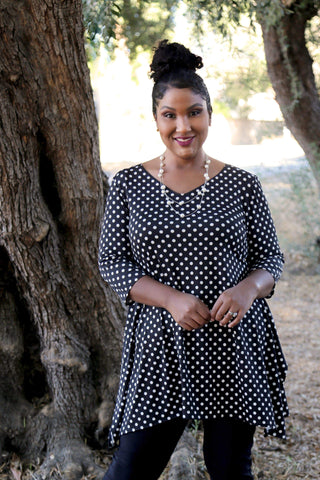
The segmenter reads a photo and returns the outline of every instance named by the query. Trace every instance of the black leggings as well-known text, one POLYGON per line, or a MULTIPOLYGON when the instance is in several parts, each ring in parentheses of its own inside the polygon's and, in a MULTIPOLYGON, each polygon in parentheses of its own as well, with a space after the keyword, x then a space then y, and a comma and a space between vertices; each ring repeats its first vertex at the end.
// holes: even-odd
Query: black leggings
MULTIPOLYGON (((115 453, 111 465, 102 480, 157 480, 166 466, 187 423, 187 420, 175 419, 150 428, 126 434, 120 437, 120 444, 118 449, 115 453)), ((255 427, 238 421, 221 419, 222 420, 203 420, 204 432, 204 439, 203 450, 206 466, 212 480, 253 480, 251 469, 251 452, 255 427)))

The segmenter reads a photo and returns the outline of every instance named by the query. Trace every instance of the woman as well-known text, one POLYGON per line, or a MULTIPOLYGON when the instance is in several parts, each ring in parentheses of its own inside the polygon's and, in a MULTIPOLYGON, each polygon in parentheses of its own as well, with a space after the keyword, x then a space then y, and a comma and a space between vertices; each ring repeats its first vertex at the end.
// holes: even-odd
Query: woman
POLYGON ((202 66, 202 59, 181 45, 163 40, 155 51, 151 67, 153 82, 153 112, 158 131, 165 146, 163 154, 145 163, 120 171, 114 178, 109 192, 101 236, 99 265, 102 276, 129 306, 125 332, 119 392, 109 437, 111 447, 119 445, 104 480, 154 480, 161 475, 189 419, 202 419, 204 428, 204 458, 211 478, 217 480, 238 480, 251 479, 251 451, 255 426, 264 426, 266 434, 285 437, 284 417, 288 414, 283 386, 286 365, 271 314, 264 298, 272 296, 274 285, 281 273, 283 261, 270 213, 259 182, 254 175, 211 158, 203 149, 211 121, 212 110, 209 95, 203 81, 194 71, 202 66))

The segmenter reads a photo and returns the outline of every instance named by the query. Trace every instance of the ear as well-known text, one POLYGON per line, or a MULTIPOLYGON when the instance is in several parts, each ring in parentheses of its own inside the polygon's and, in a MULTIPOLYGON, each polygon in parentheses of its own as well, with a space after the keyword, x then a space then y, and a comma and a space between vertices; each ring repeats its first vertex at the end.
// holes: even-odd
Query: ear
POLYGON ((159 131, 157 122, 157 118, 155 114, 153 116, 156 124, 157 130, 158 131, 159 131))

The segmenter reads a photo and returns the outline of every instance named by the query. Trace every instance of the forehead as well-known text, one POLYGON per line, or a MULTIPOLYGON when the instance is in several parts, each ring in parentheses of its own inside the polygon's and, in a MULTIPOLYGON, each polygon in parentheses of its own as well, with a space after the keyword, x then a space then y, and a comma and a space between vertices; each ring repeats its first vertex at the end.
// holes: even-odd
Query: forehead
POLYGON ((180 88, 169 87, 166 91, 162 99, 159 100, 158 107, 160 109, 166 106, 172 108, 176 109, 181 108, 188 108, 196 104, 199 104, 205 107, 207 102, 203 99, 201 95, 195 92, 189 88, 184 88, 178 89, 180 88))

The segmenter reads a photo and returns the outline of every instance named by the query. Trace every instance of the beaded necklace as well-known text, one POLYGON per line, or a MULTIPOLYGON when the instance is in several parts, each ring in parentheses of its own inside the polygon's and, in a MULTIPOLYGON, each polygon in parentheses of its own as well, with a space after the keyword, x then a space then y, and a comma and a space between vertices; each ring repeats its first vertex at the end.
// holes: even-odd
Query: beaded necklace
POLYGON ((210 164, 210 159, 206 154, 204 164, 205 171, 204 174, 204 182, 196 196, 199 198, 199 202, 194 210, 187 214, 179 212, 175 207, 176 206, 183 207, 193 201, 197 197, 193 197, 186 201, 178 201, 173 198, 169 197, 166 185, 163 182, 163 176, 165 172, 164 167, 165 169, 165 156, 161 154, 160 159, 160 166, 158 176, 160 179, 161 187, 161 194, 166 198, 166 202, 169 207, 177 214, 182 218, 185 218, 190 216, 197 212, 201 207, 204 195, 207 190, 206 185, 210 177, 208 172, 210 164))

